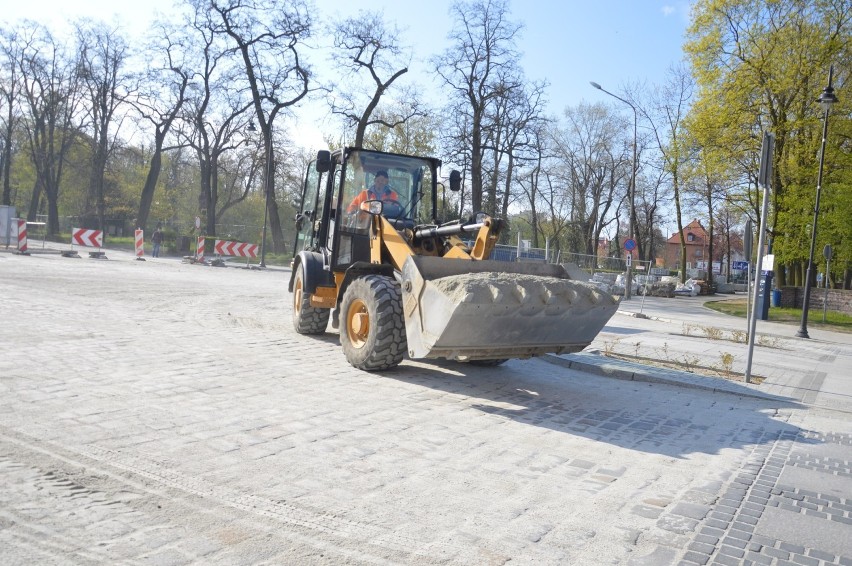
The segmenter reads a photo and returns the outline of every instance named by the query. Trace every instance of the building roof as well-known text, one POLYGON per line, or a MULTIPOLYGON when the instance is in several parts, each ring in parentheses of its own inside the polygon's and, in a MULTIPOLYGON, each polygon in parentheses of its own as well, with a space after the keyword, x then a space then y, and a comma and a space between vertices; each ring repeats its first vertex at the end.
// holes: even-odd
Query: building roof
MULTIPOLYGON (((687 245, 703 245, 707 237, 707 232, 706 230, 698 219, 693 219, 688 225, 683 228, 684 237, 690 233, 694 234, 694 240, 690 243, 686 237, 684 239, 687 245)), ((680 245, 680 238, 678 233, 674 233, 668 238, 667 243, 680 245)))

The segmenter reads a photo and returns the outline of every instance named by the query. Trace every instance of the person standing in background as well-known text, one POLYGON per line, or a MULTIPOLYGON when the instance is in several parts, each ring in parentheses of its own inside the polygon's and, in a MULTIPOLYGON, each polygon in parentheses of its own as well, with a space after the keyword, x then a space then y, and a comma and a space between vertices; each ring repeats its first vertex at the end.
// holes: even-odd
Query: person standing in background
POLYGON ((156 229, 153 234, 151 239, 153 246, 152 257, 159 257, 161 245, 163 240, 163 233, 161 230, 161 226, 162 225, 158 224, 156 229))

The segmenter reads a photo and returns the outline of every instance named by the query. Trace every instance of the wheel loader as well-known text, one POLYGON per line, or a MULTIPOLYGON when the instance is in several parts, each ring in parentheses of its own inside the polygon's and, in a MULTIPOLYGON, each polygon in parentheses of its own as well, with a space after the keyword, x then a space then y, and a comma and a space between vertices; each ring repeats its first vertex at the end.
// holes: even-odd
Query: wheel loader
MULTIPOLYGON (((563 265, 497 261, 488 259, 506 223, 480 212, 462 220, 442 221, 447 186, 439 182, 440 159, 380 152, 351 147, 333 151, 320 151, 306 172, 300 210, 296 216, 296 237, 289 289, 292 293, 294 329, 301 334, 322 334, 330 322, 339 332, 341 345, 347 361, 356 368, 373 372, 396 367, 406 356, 415 360, 441 358, 482 365, 497 365, 509 359, 580 351, 592 341, 617 309, 618 299, 585 282, 571 279, 563 265), (374 181, 387 181, 381 195, 370 188, 374 181)), ((454 169, 449 176, 450 191, 459 191, 462 175, 454 169)))

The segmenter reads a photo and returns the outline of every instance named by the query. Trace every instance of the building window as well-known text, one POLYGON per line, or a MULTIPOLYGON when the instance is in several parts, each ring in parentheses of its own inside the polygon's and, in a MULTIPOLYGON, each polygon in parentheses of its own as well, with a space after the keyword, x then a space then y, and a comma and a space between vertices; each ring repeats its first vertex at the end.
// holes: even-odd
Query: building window
POLYGON ((688 242, 692 242, 696 239, 695 238, 694 234, 690 233, 689 232, 687 236, 687 240, 688 242))

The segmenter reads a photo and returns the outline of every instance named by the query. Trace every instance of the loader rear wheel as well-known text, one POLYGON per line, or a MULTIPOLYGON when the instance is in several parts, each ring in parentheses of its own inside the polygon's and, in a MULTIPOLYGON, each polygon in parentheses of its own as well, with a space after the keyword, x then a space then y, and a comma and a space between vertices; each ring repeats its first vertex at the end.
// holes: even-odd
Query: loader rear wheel
POLYGON ((294 328, 297 333, 309 335, 324 333, 328 324, 330 309, 312 307, 310 304, 310 294, 304 291, 304 273, 303 268, 299 267, 297 272, 293 286, 293 313, 292 317, 294 328))
POLYGON ((376 371, 395 367, 402 361, 407 347, 400 289, 399 285, 393 278, 379 275, 370 275, 353 280, 344 294, 341 306, 342 316, 340 334, 341 345, 348 362, 356 368, 368 371, 376 371))

